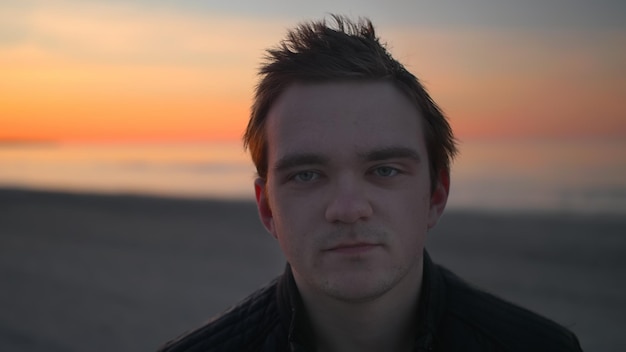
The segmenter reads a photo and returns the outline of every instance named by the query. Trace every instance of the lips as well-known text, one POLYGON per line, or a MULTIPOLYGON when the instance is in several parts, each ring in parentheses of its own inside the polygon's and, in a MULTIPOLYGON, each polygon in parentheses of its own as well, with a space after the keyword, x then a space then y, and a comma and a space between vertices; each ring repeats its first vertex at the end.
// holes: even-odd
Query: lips
POLYGON ((328 249, 327 251, 330 252, 348 254, 356 254, 365 253, 375 249, 381 245, 374 243, 360 242, 355 243, 345 243, 339 244, 328 249))

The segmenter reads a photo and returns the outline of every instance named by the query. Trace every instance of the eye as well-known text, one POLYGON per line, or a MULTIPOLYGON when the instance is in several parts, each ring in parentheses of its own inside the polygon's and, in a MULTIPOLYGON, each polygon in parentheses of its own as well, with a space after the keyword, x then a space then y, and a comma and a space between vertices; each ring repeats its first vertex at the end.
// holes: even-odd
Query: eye
POLYGON ((299 182, 310 182, 315 180, 319 178, 320 176, 318 172, 312 171, 302 171, 295 174, 290 178, 293 180, 299 182))
POLYGON ((382 166, 374 169, 373 172, 376 175, 382 177, 391 177, 397 175, 399 172, 399 170, 393 167, 386 166, 382 166))

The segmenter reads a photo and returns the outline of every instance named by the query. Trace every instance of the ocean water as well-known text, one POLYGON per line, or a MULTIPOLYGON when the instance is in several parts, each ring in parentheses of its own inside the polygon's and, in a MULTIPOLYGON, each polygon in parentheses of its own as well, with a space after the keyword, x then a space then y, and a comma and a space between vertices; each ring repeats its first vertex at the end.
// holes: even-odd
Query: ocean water
MULTIPOLYGON (((176 144, 22 144, 0 145, 0 187, 12 187, 80 192, 144 194, 163 196, 235 199, 253 199, 254 167, 239 143, 180 143, 176 144)), ((612 140, 608 141, 484 141, 460 143, 460 154, 453 164, 449 208, 501 211, 548 211, 582 213, 601 213, 626 214, 626 141, 612 140)))

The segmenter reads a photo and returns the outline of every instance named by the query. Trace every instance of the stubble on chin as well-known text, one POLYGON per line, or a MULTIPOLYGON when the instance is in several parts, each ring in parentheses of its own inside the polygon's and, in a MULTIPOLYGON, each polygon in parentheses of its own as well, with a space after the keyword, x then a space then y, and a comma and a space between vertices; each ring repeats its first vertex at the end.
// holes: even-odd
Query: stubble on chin
POLYGON ((327 234, 318 245, 321 250, 317 253, 318 257, 314 262, 308 284, 316 291, 334 299, 344 302, 359 303, 377 299, 392 289, 411 272, 417 261, 402 262, 391 250, 389 243, 393 236, 390 232, 383 229, 362 227, 349 230, 343 229, 336 230, 327 234), (380 248, 375 248, 372 253, 366 253, 362 255, 341 255, 324 252, 323 248, 330 248, 343 241, 360 241, 380 244, 380 248))

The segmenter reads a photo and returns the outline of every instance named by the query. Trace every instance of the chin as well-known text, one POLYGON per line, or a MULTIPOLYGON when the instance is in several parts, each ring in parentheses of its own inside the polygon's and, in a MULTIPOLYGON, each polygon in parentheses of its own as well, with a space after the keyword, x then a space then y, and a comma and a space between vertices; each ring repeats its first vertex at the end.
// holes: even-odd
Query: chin
POLYGON ((376 275, 370 272, 366 273, 346 273, 346 275, 333 275, 325 281, 322 290, 328 295, 334 298, 342 301, 359 302, 373 300, 383 295, 395 286, 395 279, 393 275, 376 275))

